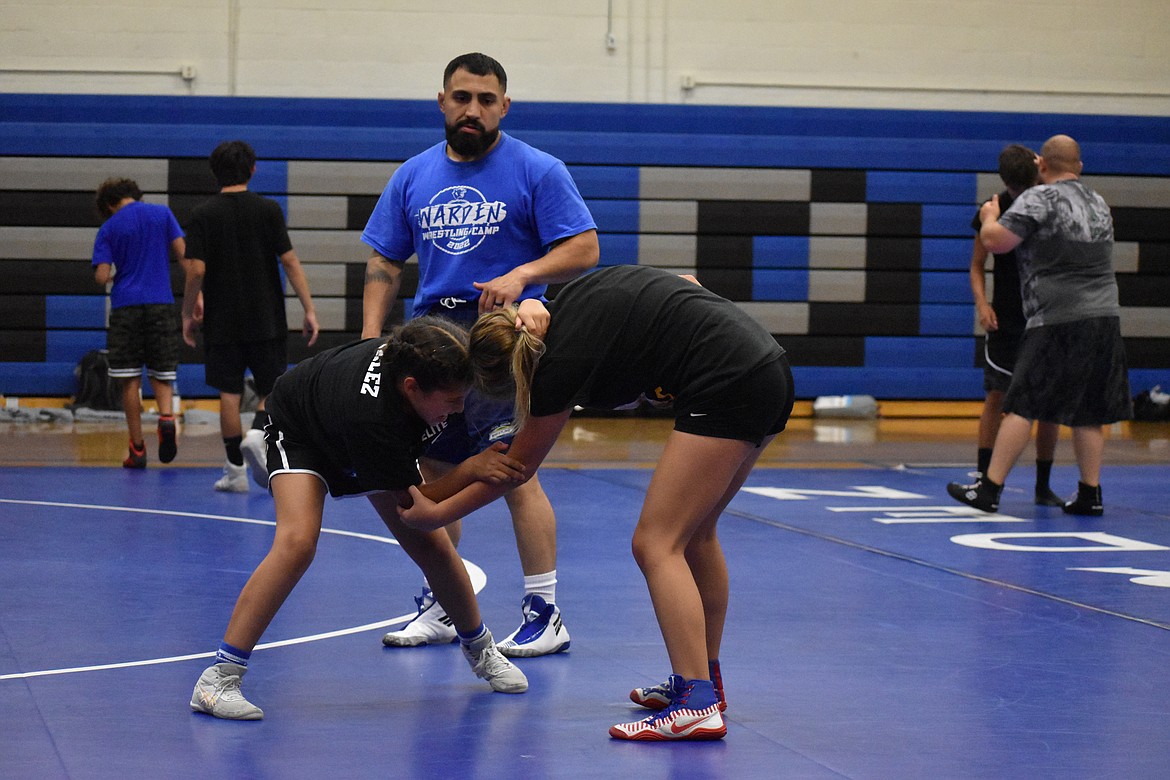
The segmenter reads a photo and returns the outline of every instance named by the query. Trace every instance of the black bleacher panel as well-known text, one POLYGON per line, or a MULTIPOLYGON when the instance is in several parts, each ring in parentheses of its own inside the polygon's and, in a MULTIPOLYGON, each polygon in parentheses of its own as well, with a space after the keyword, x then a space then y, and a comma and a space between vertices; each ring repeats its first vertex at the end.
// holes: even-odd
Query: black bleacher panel
POLYGON ((360 300, 363 296, 365 275, 366 271, 366 264, 364 263, 347 263, 345 266, 345 294, 347 299, 351 299, 356 298, 360 300))
POLYGON ((1170 209, 1160 208, 1133 208, 1117 207, 1112 209, 1114 224, 1115 241, 1143 241, 1170 242, 1170 209))
POLYGON ((46 358, 46 333, 42 330, 0 330, 0 362, 44 362, 46 358))
MULTIPOLYGON (((1119 291, 1120 305, 1124 307, 1129 306, 1141 306, 1146 307, 1165 306, 1170 304, 1170 275, 1156 276, 1141 276, 1130 274, 1116 274, 1119 291)), ((1170 312, 1166 315, 1170 319, 1170 312)))
POLYGON ((750 269, 752 262, 752 237, 748 235, 731 236, 717 235, 698 235, 696 243, 696 267, 701 270, 710 268, 715 269, 737 268, 750 269))
POLYGON ((859 367, 864 365, 865 350, 864 337, 858 336, 837 336, 829 337, 777 334, 776 341, 786 350, 789 363, 795 366, 848 366, 859 367))
POLYGON ((93 272, 90 261, 0 260, 0 294, 56 295, 98 294, 102 291, 94 281, 93 272))
POLYGON ((762 201, 698 201, 697 232, 702 235, 807 235, 809 231, 809 202, 762 201))
POLYGON ((871 269, 865 276, 866 285, 865 298, 866 303, 902 303, 918 305, 920 298, 921 276, 919 272, 876 270, 871 269))
MULTIPOLYGON (((1167 356, 1170 356, 1170 338, 1124 338, 1128 367, 1132 369, 1158 368, 1166 369, 1167 356)), ((1166 390, 1170 385, 1170 381, 1163 385, 1166 390)), ((1136 392, 1142 388, 1131 388, 1136 392)), ((1170 380, 1170 371, 1168 372, 1168 380, 1170 380)))
POLYGON ((181 225, 185 224, 195 207, 205 201, 212 193, 202 193, 198 194, 171 194, 168 199, 168 205, 174 215, 181 225))
POLYGON ((889 238, 871 237, 866 240, 866 269, 871 270, 921 270, 921 241, 917 238, 889 238))
POLYGON ((920 204, 902 203, 869 203, 867 209, 867 236, 920 236, 922 232, 922 208, 920 204))
POLYGON ((703 286, 719 295, 732 301, 752 301, 752 274, 751 269, 699 268, 695 275, 703 286))
POLYGON ((46 327, 46 299, 42 296, 14 295, 0 295, 0 329, 43 331, 46 327))
POLYGON ((850 303, 825 303, 811 302, 809 306, 809 334, 820 336, 913 336, 919 334, 918 304, 850 303))
POLYGON ((207 157, 198 158, 174 158, 169 160, 168 173, 168 191, 172 196, 176 193, 209 195, 215 193, 220 189, 209 167, 207 157))
POLYGON ((1143 276, 1148 275, 1161 275, 1170 274, 1170 243, 1141 242, 1139 246, 1139 252, 1138 273, 1143 276))
POLYGON ((864 202, 866 193, 866 172, 861 170, 813 169, 811 173, 811 202, 864 202))
POLYGON ((86 192, 25 191, 0 191, 0 225, 35 227, 49 226, 82 227, 98 227, 101 223, 95 203, 95 194, 86 192))
POLYGON ((347 199, 347 214, 346 229, 359 231, 364 229, 380 196, 350 195, 347 199))

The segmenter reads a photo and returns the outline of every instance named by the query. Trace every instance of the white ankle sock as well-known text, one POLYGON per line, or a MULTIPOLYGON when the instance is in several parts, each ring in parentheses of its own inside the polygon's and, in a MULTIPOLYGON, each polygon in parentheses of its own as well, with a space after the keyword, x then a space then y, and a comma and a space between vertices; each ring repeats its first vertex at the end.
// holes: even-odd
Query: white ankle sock
POLYGON ((547 604, 555 604, 557 578, 555 569, 546 573, 524 577, 524 587, 525 595, 539 595, 547 604))

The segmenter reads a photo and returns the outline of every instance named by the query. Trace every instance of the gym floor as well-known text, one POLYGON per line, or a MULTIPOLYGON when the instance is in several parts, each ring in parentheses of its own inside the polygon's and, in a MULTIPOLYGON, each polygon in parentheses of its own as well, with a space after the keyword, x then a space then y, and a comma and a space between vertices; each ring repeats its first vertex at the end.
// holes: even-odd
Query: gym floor
MULTIPOLYGON (((244 692, 267 713, 263 722, 224 722, 188 710, 191 688, 216 647, 239 589, 270 544, 274 514, 269 495, 213 493, 223 456, 215 423, 184 424, 176 463, 150 466, 145 472, 124 471, 125 433, 122 423, 0 423, 0 778, 367 778, 1102 778, 1164 778, 1170 763, 1170 424, 1123 424, 1110 428, 1103 481, 1105 517, 1078 518, 1031 504, 1032 452, 1012 471, 999 514, 985 515, 955 504, 944 493, 948 480, 966 480, 974 464, 976 419, 891 417, 874 420, 795 419, 768 451, 719 526, 731 573, 732 599, 722 658, 728 701, 726 739, 715 743, 655 744, 614 742, 607 727, 645 715, 626 699, 630 688, 660 682, 670 670, 644 584, 629 551, 630 537, 668 421, 660 419, 574 417, 541 474, 559 520, 558 600, 573 644, 563 655, 517 661, 531 682, 526 695, 495 694, 473 676, 456 646, 383 649, 379 636, 411 618, 420 576, 363 499, 328 502, 318 558, 268 630, 244 680, 244 692)), ((486 622, 500 639, 520 622, 521 575, 506 509, 488 506, 468 520, 460 549, 475 577, 486 622)), ((1066 430, 1051 483, 1061 495, 1074 493, 1077 475, 1066 430)))

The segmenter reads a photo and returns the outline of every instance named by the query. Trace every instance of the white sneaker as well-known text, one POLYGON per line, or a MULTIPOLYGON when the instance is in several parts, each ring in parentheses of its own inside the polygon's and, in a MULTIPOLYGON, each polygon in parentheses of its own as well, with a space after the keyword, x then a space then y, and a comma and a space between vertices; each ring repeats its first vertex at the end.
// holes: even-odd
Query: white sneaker
POLYGON ((523 599, 522 606, 524 621, 508 638, 499 644, 500 653, 508 657, 533 657, 561 652, 570 649, 570 636, 562 621, 560 610, 555 604, 547 603, 541 596, 530 594, 523 599))
POLYGON ((268 489, 267 446, 263 430, 253 428, 246 432, 240 446, 247 467, 250 471, 253 481, 263 489, 268 489))
POLYGON ((222 477, 214 483, 215 491, 243 493, 249 492, 249 488, 246 465, 236 466, 225 460, 222 477))
POLYGON ((494 691, 505 693, 524 693, 528 687, 528 682, 524 674, 510 661, 501 654, 495 643, 489 630, 485 630, 484 636, 469 645, 461 644, 463 653, 475 674, 488 682, 494 691))
POLYGON ((211 666, 204 670, 196 684, 189 704, 193 711, 206 713, 218 718, 238 720, 258 720, 263 718, 263 711, 246 700, 240 691, 242 675, 247 671, 245 667, 228 663, 220 663, 211 666))
POLYGON ((425 588, 420 596, 414 596, 419 613, 403 629, 385 634, 382 639, 383 645, 390 647, 410 647, 431 644, 447 644, 457 640, 457 634, 451 619, 434 598, 430 588, 425 588))

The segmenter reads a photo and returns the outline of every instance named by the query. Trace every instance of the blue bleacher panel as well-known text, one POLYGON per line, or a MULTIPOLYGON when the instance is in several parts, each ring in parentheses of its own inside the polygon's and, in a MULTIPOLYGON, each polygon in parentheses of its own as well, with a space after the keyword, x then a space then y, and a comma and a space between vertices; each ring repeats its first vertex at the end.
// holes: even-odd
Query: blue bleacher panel
POLYGON ((974 234, 971 222, 977 211, 977 204, 974 197, 969 203, 962 205, 930 204, 922 204, 922 235, 932 237, 962 237, 973 238, 974 234))
POLYGON ((800 268, 807 269, 809 265, 809 236, 757 236, 752 238, 752 265, 757 268, 800 268))
POLYGON ((922 304, 919 309, 919 334, 925 336, 969 336, 973 334, 975 319, 973 301, 959 304, 922 304))
POLYGON ((921 267, 925 270, 942 270, 946 271, 969 270, 971 261, 973 246, 973 231, 970 238, 923 238, 921 242, 921 267))
POLYGON ((582 196, 586 198, 623 198, 636 199, 639 194, 639 175, 636 167, 622 166, 570 165, 568 168, 582 196))
POLYGON ((975 368, 914 369, 902 368, 861 368, 793 366, 795 392, 799 398, 808 398, 824 395, 871 395, 880 399, 919 399, 962 400, 982 397, 982 370, 975 368))
POLYGON ((600 256, 599 265, 603 266, 612 265, 636 264, 638 260, 638 236, 634 234, 598 234, 600 256))
POLYGON ((586 203, 600 232, 619 233, 637 233, 639 226, 639 205, 637 200, 605 200, 594 198, 586 198, 586 203))
POLYGON ((865 340, 865 366, 873 368, 893 368, 901 366, 909 368, 971 368, 973 349, 972 338, 870 337, 865 340))
POLYGON ((867 176, 866 185, 867 200, 871 202, 899 202, 929 204, 934 203, 959 203, 968 204, 974 201, 976 196, 976 178, 974 174, 962 173, 889 171, 870 171, 867 176))
POLYGON ((920 299, 923 304, 940 303, 951 303, 973 305, 973 298, 970 283, 970 274, 966 272, 960 272, 926 271, 921 274, 920 291, 920 299))
POLYGON ((50 329, 87 328, 104 330, 106 326, 106 296, 102 295, 83 296, 79 295, 46 295, 45 300, 45 328, 50 329))
POLYGON ((96 349, 102 349, 106 347, 106 330, 47 330, 46 335, 46 360, 52 362, 68 362, 75 366, 87 352, 96 349))
POLYGON ((752 301, 804 301, 808 299, 809 289, 809 275, 807 270, 785 270, 765 268, 752 268, 752 301))

